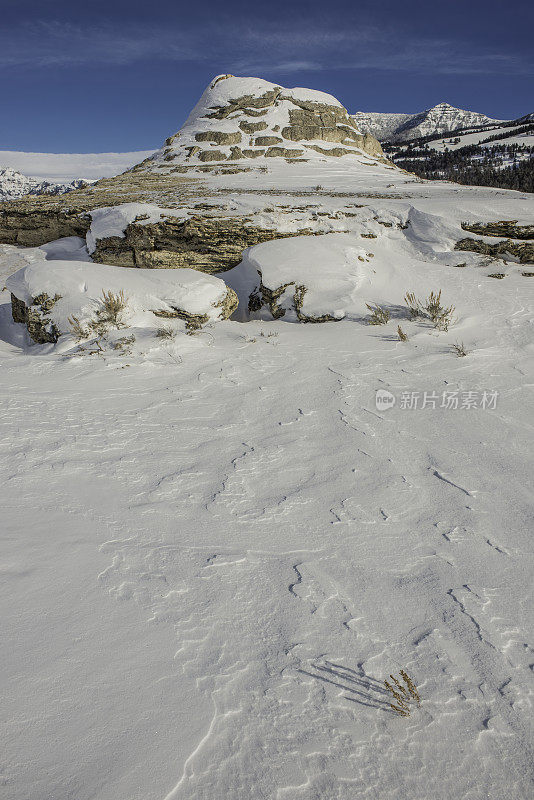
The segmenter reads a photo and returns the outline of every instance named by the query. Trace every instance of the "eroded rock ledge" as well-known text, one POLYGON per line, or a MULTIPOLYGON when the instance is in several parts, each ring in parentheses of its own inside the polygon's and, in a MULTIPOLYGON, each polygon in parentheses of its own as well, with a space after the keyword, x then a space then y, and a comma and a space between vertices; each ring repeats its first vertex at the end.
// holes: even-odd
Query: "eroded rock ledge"
POLYGON ((455 250, 476 252, 485 255, 497 258, 502 258, 508 256, 517 257, 520 263, 534 263, 534 243, 519 242, 508 239, 492 244, 487 243, 481 239, 464 238, 455 244, 455 250))
POLYGON ((503 238, 508 238, 524 240, 534 239, 534 225, 518 225, 516 220, 501 220, 501 221, 482 223, 462 223, 462 229, 475 234, 503 238))
POLYGON ((30 247, 39 246, 63 237, 74 236, 85 238, 91 222, 90 217, 78 208, 65 210, 60 208, 40 209, 29 203, 25 206, 16 200, 14 204, 4 203, 0 212, 0 243, 30 247))
POLYGON ((111 237, 100 239, 92 256, 94 261, 119 266, 153 268, 179 268, 186 267, 209 273, 223 272, 239 264, 244 250, 249 247, 266 241, 300 235, 311 234, 312 230, 300 230, 293 233, 281 233, 272 229, 265 229, 246 224, 247 220, 241 217, 227 218, 213 218, 194 216, 186 220, 169 218, 153 224, 131 224, 126 227, 123 237, 111 237))
POLYGON ((149 201, 168 207, 175 207, 186 203, 191 198, 198 195, 198 182, 181 176, 157 175, 147 173, 139 174, 132 171, 121 175, 99 181, 90 187, 80 189, 56 197, 38 196, 0 203, 0 243, 24 246, 39 246, 63 237, 76 236, 84 238, 91 224, 91 219, 87 212, 99 207, 117 206, 123 203, 149 201))

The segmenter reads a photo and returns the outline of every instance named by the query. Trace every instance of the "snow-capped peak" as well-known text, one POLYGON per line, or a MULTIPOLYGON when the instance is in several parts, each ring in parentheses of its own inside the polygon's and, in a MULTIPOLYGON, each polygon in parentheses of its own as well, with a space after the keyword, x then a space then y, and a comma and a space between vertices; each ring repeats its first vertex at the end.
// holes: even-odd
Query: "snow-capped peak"
POLYGON ((13 168, 8 167, 6 168, 0 168, 0 200, 17 198, 26 194, 38 184, 38 180, 27 177, 13 168))
POLYGON ((41 181, 35 178, 29 177, 10 167, 0 168, 0 200, 10 200, 17 199, 28 194, 35 195, 46 194, 53 195, 62 194, 72 190, 86 186, 92 182, 82 179, 77 179, 67 184, 45 181, 41 181))
POLYGON ((357 112, 352 117, 361 130, 370 133, 380 140, 405 141, 431 135, 443 135, 462 128, 474 127, 497 124, 503 121, 493 119, 481 113, 469 111, 457 108, 446 102, 442 101, 434 106, 416 114, 396 114, 369 112, 357 112))

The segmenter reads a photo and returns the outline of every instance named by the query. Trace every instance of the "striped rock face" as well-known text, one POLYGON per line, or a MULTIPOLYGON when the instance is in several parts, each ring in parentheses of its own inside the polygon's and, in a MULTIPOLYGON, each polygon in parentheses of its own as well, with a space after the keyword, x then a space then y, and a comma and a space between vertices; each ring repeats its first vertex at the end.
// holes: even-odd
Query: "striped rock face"
POLYGON ((357 156, 364 152, 375 157, 383 157, 381 146, 372 135, 360 131, 356 123, 337 99, 322 92, 306 89, 286 89, 258 78, 239 78, 229 75, 215 78, 205 91, 180 131, 167 139, 163 147, 136 168, 146 170, 159 169, 180 170, 179 167, 248 160, 282 158, 292 161, 305 161, 332 157, 357 156))

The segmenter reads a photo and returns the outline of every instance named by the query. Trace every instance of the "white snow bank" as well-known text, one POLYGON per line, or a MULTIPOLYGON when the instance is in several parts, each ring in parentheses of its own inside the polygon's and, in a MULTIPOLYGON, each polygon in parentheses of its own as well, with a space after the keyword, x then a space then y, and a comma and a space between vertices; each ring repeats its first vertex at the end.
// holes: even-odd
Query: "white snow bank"
POLYGON ((359 235, 332 233, 319 236, 301 236, 271 241, 257 245, 245 251, 242 264, 236 268, 249 274, 254 271, 261 276, 262 285, 273 292, 290 283, 281 304, 288 311, 291 307, 295 287, 303 285, 306 289, 301 311, 308 316, 330 315, 337 319, 345 317, 348 313, 360 315, 368 313, 366 302, 376 301, 376 296, 384 296, 384 288, 391 280, 393 271, 391 266, 383 262, 379 271, 359 235))
POLYGON ((42 245, 38 248, 34 248, 39 252, 42 252, 45 260, 68 260, 90 262, 92 261, 87 251, 86 242, 82 237, 70 236, 59 239, 42 245))
MULTIPOLYGON (((264 301, 260 316, 265 314, 270 302, 269 293, 282 293, 276 299, 277 310, 282 307, 285 321, 294 321, 299 297, 295 298, 296 287, 305 287, 300 310, 307 318, 328 315, 336 320, 347 316, 360 319, 369 315, 368 305, 381 305, 395 316, 406 310, 405 293, 414 290, 421 299, 442 288, 428 267, 432 264, 442 265, 444 269, 461 262, 477 263, 479 255, 454 251, 454 244, 463 233, 458 223, 410 207, 405 214, 385 211, 371 220, 354 222, 354 231, 350 233, 336 232, 279 239, 259 244, 245 251, 242 262, 235 269, 224 274, 224 280, 239 294, 242 314, 247 305, 246 298, 251 295, 264 301)), ((457 307, 462 306, 462 297, 444 298, 457 307)))
POLYGON ((464 235, 462 229, 455 221, 419 210, 411 206, 407 218, 406 238, 412 242, 420 252, 426 255, 451 251, 454 249, 454 244, 464 235))
POLYGON ((227 295, 227 288, 224 282, 218 278, 189 269, 169 270, 154 270, 116 267, 91 263, 58 260, 54 261, 37 261, 26 266, 9 277, 6 282, 6 288, 27 305, 31 305, 34 299, 45 292, 50 298, 61 295, 49 313, 50 320, 62 334, 71 331, 69 317, 76 316, 82 325, 92 320, 104 292, 118 293, 123 291, 127 301, 122 320, 125 327, 155 327, 159 319, 151 312, 179 310, 191 315, 207 315, 212 321, 221 318, 221 308, 216 305, 222 303, 227 295))
POLYGON ((51 260, 68 260, 91 262, 84 239, 72 236, 63 238, 34 248, 22 248, 17 246, 0 244, 0 289, 5 285, 5 279, 29 264, 45 262, 51 260))

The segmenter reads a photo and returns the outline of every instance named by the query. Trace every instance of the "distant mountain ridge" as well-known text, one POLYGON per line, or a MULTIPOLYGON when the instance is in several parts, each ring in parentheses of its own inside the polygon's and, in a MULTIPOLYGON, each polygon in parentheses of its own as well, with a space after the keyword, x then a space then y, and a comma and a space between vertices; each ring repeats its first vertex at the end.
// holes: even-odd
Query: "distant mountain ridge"
POLYGON ((9 168, 40 181, 67 184, 76 179, 96 180, 101 178, 114 176, 125 171, 154 152, 155 148, 151 150, 125 152, 77 153, 59 153, 29 152, 14 150, 0 150, 0 169, 9 168))
POLYGON ((155 151, 142 151, 114 153, 74 153, 62 154, 0 150, 0 201, 15 200, 26 195, 56 195, 84 187, 103 177, 110 177, 123 172, 153 153, 155 151))
MULTIPOLYGON (((374 125, 382 124, 382 131, 376 133, 382 140, 384 152, 396 165, 425 179, 444 179, 466 184, 492 186, 530 192, 534 191, 534 112, 510 121, 491 120, 483 115, 465 112, 440 103, 438 107, 403 121, 392 119, 401 115, 387 115, 385 120, 374 120, 374 125)), ((358 127, 365 128, 365 121, 357 120, 358 127)))
POLYGON ((493 125, 498 125, 504 121, 493 119, 481 113, 459 109, 445 102, 441 102, 430 109, 414 114, 367 112, 357 112, 351 115, 362 132, 370 133, 380 141, 402 142, 433 135, 440 136, 451 132, 460 129, 493 125))
POLYGON ((58 195, 87 186, 92 182, 82 179, 76 179, 67 184, 44 181, 29 177, 9 167, 5 168, 0 168, 0 200, 10 200, 17 199, 26 195, 58 195))

